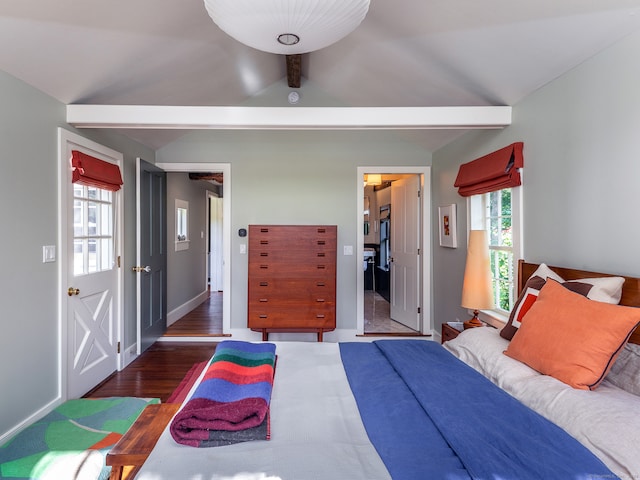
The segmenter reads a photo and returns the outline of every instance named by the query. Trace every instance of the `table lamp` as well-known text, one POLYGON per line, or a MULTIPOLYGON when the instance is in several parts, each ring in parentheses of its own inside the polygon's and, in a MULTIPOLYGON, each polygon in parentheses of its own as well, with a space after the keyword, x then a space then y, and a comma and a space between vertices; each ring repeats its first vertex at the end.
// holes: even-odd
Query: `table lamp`
POLYGON ((464 323, 464 329, 480 326, 483 326, 478 317, 479 310, 486 309, 492 309, 494 306, 494 299, 490 267, 490 261, 487 234, 486 230, 471 230, 469 233, 469 238, 464 278, 462 292, 462 296, 461 307, 473 310, 473 317, 464 323))

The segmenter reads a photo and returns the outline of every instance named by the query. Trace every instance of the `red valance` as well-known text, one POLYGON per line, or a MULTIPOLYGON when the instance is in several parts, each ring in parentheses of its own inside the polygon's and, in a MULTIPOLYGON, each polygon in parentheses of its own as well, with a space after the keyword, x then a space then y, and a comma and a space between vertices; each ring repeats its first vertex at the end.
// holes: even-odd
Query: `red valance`
POLYGON ((116 191, 120 189, 123 182, 119 166, 96 158, 73 149, 71 162, 72 166, 72 182, 103 189, 111 191, 116 191))
POLYGON ((461 165, 454 185, 461 196, 467 197, 472 195, 481 194, 521 185, 521 177, 518 169, 523 168, 523 142, 517 142, 508 146, 467 163, 461 165))

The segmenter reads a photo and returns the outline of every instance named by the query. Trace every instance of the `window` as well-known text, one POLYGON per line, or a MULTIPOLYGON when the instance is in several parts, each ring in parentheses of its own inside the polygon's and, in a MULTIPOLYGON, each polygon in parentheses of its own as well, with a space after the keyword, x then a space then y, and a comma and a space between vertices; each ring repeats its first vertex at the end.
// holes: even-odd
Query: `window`
POLYGON ((114 220, 113 195, 111 191, 75 183, 73 187, 73 234, 74 254, 73 259, 74 275, 81 275, 109 270, 114 267, 114 245, 113 230, 114 220))
POLYGON ((506 316, 511 309, 516 298, 515 285, 517 266, 517 261, 521 256, 521 203, 520 199, 521 187, 515 187, 469 197, 469 209, 470 229, 487 229, 489 245, 495 305, 495 312, 506 316))
POLYGON ((188 202, 183 200, 176 199, 176 231, 175 250, 178 251, 189 249, 188 226, 188 202))

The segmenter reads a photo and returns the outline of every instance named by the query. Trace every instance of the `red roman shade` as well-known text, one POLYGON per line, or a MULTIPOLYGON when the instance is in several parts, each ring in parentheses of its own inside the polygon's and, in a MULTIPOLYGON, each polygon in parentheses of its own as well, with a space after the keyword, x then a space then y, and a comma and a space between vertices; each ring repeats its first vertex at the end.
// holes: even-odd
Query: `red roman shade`
POLYGON ((72 166, 72 182, 103 189, 111 191, 116 191, 120 189, 123 182, 119 166, 96 158, 73 149, 71 162, 72 166))
POLYGON ((517 142, 460 166, 454 185, 458 189, 458 193, 464 197, 481 194, 521 185, 521 177, 518 169, 523 168, 523 142, 517 142))

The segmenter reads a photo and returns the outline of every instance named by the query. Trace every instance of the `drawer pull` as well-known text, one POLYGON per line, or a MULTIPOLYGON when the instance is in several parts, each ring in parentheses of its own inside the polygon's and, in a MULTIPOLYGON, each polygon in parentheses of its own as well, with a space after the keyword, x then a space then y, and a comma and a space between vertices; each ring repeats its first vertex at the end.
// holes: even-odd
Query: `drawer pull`
POLYGON ((266 298, 261 298, 260 297, 259 302, 264 303, 268 302, 268 299, 266 298))
POLYGON ((259 286, 263 287, 267 287, 268 286, 268 282, 264 281, 263 281, 259 283, 259 286))
POLYGON ((260 314, 259 317, 259 318, 264 319, 268 318, 268 315, 264 314, 260 314))
POLYGON ((260 244, 263 245, 268 245, 269 243, 269 241, 267 240, 260 240, 260 244))
POLYGON ((260 252, 260 256, 263 257, 268 257, 269 253, 268 255, 268 252, 260 252))
POLYGON ((317 313, 316 318, 325 318, 325 315, 323 314, 318 314, 317 313))
POLYGON ((317 252, 317 257, 324 257, 327 255, 323 252, 319 252, 318 254, 317 252))
POLYGON ((318 240, 317 243, 317 245, 326 245, 326 241, 322 240, 318 240))
POLYGON ((322 287, 326 286, 325 282, 318 282, 317 281, 316 286, 321 287, 322 287))
POLYGON ((259 268, 262 269, 267 269, 269 268, 268 265, 262 264, 261 264, 259 268))
POLYGON ((321 265, 317 265, 317 269, 322 270, 323 270, 327 267, 325 265, 319 264, 321 265))
POLYGON ((325 301, 325 299, 321 298, 315 300, 319 303, 324 303, 325 301))
POLYGON ((324 228, 318 228, 317 231, 319 233, 326 233, 326 229, 324 228))
POLYGON ((267 233, 269 232, 269 228, 261 228, 260 231, 262 233, 267 233))

